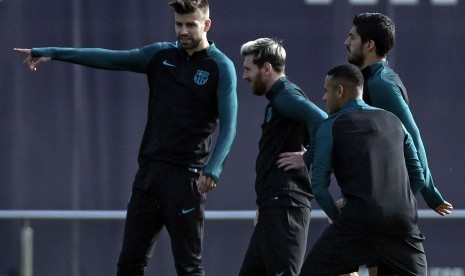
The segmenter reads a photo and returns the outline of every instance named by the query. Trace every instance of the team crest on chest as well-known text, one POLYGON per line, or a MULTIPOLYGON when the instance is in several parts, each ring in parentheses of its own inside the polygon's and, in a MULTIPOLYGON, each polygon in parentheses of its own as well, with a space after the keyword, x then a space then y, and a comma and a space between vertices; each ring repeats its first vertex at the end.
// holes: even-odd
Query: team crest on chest
POLYGON ((201 70, 197 70, 196 74, 194 76, 194 82, 199 85, 204 85, 208 80, 209 72, 208 72, 201 70))

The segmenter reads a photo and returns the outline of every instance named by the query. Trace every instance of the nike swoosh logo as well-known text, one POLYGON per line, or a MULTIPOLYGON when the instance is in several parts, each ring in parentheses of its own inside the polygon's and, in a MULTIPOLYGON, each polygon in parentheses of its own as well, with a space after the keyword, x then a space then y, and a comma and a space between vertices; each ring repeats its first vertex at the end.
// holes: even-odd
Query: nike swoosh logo
POLYGON ((184 215, 189 213, 195 210, 196 208, 195 207, 190 209, 185 210, 187 209, 182 209, 181 214, 183 214, 184 215))
POLYGON ((176 66, 170 63, 166 60, 164 60, 163 63, 163 65, 171 67, 176 67, 176 66))
POLYGON ((280 272, 282 273, 276 273, 276 276, 280 276, 284 275, 284 272, 280 272))

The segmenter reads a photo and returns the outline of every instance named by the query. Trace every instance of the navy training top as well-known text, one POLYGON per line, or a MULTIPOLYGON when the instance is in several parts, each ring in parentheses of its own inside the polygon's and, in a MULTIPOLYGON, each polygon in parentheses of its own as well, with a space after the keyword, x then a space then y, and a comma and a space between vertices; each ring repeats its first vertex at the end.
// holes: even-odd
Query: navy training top
POLYGON ((302 151, 301 146, 308 146, 307 151, 304 155, 305 165, 310 166, 313 160, 314 138, 319 125, 328 115, 309 100, 301 89, 285 77, 280 77, 273 85, 266 95, 269 102, 265 110, 264 121, 262 125, 262 134, 259 143, 259 152, 256 162, 256 177, 255 188, 257 196, 257 206, 262 207, 271 205, 276 206, 305 206, 310 207, 310 201, 313 197, 307 167, 285 171, 277 167, 278 155, 284 152, 293 152, 302 151))
POLYGON ((409 235, 420 233, 417 224, 417 206, 414 194, 421 190, 425 185, 423 171, 414 144, 409 134, 395 115, 387 111, 369 106, 360 99, 356 99, 348 102, 340 111, 333 114, 321 124, 316 136, 315 155, 312 172, 312 185, 315 198, 321 207, 336 225, 357 233, 370 234, 409 235), (336 205, 328 189, 332 171, 347 203, 340 210, 336 205))
POLYGON ((236 133, 237 99, 236 91, 237 79, 234 66, 231 60, 217 48, 213 42, 205 49, 194 53, 190 56, 175 42, 159 42, 138 49, 126 50, 112 50, 97 48, 62 48, 52 47, 31 49, 34 57, 49 57, 53 59, 100 69, 126 71, 146 73, 150 90, 148 106, 148 116, 144 134, 140 148, 138 160, 141 167, 152 161, 203 169, 204 174, 213 178, 218 181, 225 160, 229 152, 236 133), (209 159, 211 141, 211 136, 219 121, 220 129, 214 152, 209 159))

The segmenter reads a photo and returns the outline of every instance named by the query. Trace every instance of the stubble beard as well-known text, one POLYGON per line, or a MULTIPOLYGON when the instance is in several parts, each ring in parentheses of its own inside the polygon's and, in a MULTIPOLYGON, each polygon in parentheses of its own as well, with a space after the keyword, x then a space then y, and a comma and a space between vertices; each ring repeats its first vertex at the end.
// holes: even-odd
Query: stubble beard
POLYGON ((181 42, 181 38, 178 38, 179 43, 184 50, 191 50, 196 49, 199 45, 201 41, 201 39, 197 39, 197 40, 191 37, 183 37, 191 40, 189 41, 191 42, 185 43, 181 42))
POLYGON ((266 92, 266 87, 260 75, 253 83, 252 81, 252 90, 253 94, 257 96, 261 96, 265 95, 267 91, 266 92))
POLYGON ((362 67, 365 61, 365 56, 361 50, 359 51, 350 52, 350 50, 349 49, 348 62, 360 68, 362 67))

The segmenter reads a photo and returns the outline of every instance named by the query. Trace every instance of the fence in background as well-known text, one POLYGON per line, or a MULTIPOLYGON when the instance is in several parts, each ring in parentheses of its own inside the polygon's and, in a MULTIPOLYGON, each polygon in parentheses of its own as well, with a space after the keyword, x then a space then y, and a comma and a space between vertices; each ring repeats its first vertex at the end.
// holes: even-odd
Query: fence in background
MULTIPOLYGON (((21 220, 22 224, 20 232, 20 276, 33 276, 33 229, 30 224, 30 220, 124 220, 126 215, 126 211, 119 211, 115 210, 105 211, 83 210, 0 210, 0 219, 21 220)), ((205 216, 207 220, 249 220, 255 217, 255 210, 244 210, 242 211, 206 211, 205 216)), ((461 210, 454 210, 451 215, 441 217, 432 210, 418 210, 419 219, 465 219, 465 209, 461 210)), ((312 219, 325 219, 327 215, 321 210, 312 210, 312 219)))

